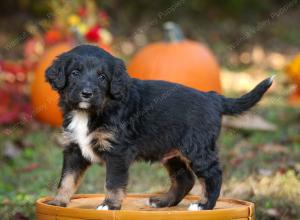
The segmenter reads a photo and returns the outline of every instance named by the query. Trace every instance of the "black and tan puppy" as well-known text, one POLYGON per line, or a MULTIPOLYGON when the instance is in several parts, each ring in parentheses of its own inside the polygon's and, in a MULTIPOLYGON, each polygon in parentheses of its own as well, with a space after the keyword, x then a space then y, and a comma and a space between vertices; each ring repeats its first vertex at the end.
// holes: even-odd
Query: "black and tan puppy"
POLYGON ((150 198, 149 204, 154 207, 176 206, 189 192, 194 184, 194 175, 204 185, 205 193, 199 201, 190 205, 189 210, 213 209, 219 195, 222 181, 222 173, 219 163, 216 142, 220 132, 222 115, 234 115, 242 113, 256 104, 271 85, 272 77, 263 81, 247 94, 237 99, 227 98, 214 92, 202 92, 177 84, 161 81, 146 81, 130 78, 127 73, 123 62, 101 49, 91 45, 81 45, 59 56, 47 70, 46 75, 47 80, 60 96, 60 106, 64 114, 63 133, 65 142, 64 159, 61 178, 58 189, 58 193, 50 204, 60 206, 66 206, 78 187, 81 178, 87 168, 94 163, 104 163, 106 167, 106 197, 104 202, 97 208, 103 210, 120 209, 128 181, 128 168, 135 160, 161 161, 168 171, 171 179, 171 187, 167 193, 159 197, 150 198))

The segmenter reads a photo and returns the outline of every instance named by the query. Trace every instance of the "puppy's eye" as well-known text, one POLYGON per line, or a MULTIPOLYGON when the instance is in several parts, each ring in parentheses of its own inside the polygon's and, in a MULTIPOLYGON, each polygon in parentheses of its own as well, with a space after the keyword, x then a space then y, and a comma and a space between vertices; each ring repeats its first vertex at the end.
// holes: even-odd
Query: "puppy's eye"
POLYGON ((98 72, 97 75, 98 73, 98 78, 103 81, 104 80, 106 79, 106 75, 104 73, 98 72))
POLYGON ((81 73, 77 70, 74 70, 70 73, 74 76, 77 76, 81 73))

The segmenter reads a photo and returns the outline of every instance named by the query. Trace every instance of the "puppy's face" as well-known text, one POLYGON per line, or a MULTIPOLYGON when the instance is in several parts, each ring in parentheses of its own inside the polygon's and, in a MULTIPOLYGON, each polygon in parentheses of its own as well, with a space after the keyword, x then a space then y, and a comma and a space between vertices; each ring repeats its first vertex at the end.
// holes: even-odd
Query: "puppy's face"
POLYGON ((123 62, 97 47, 87 45, 83 45, 75 48, 70 51, 59 56, 47 70, 46 73, 46 78, 53 88, 59 92, 61 100, 63 101, 65 105, 72 109, 98 110, 104 107, 105 103, 108 99, 115 99, 120 100, 126 95, 128 83, 128 76, 123 62))
POLYGON ((112 76, 111 72, 113 71, 110 65, 109 65, 103 60, 92 57, 73 56, 70 61, 70 64, 66 66, 66 71, 67 81, 66 85, 64 89, 64 97, 67 104, 73 108, 80 108, 85 109, 94 108, 100 107, 104 102, 104 101, 109 94, 109 83, 112 76))

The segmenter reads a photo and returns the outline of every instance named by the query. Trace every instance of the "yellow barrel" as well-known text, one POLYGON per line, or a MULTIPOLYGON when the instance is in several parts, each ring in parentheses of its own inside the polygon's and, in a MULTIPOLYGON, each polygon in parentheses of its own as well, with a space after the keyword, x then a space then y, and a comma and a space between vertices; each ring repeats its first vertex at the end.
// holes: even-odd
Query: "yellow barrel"
POLYGON ((145 220, 151 220, 155 219, 164 220, 178 220, 176 219, 185 220, 254 220, 254 204, 250 202, 232 199, 220 198, 218 201, 214 210, 192 211, 187 211, 188 206, 192 201, 196 201, 199 197, 195 196, 186 196, 184 200, 177 206, 168 208, 152 208, 147 205, 147 201, 152 194, 129 194, 125 200, 123 201, 122 210, 110 210, 108 211, 96 210, 97 205, 99 205, 104 198, 104 194, 78 194, 73 197, 68 207, 58 207, 45 204, 44 202, 50 200, 51 197, 40 198, 36 203, 36 219, 39 220, 114 220, 136 220, 140 219, 145 220))

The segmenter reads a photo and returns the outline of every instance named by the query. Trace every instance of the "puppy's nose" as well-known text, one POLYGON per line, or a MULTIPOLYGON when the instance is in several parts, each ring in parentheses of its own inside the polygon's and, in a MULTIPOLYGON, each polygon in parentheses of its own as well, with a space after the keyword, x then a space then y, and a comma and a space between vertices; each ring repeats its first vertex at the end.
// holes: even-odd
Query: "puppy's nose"
POLYGON ((92 90, 88 88, 86 88, 81 91, 81 97, 83 98, 87 98, 85 99, 90 98, 91 98, 93 94, 92 90))

